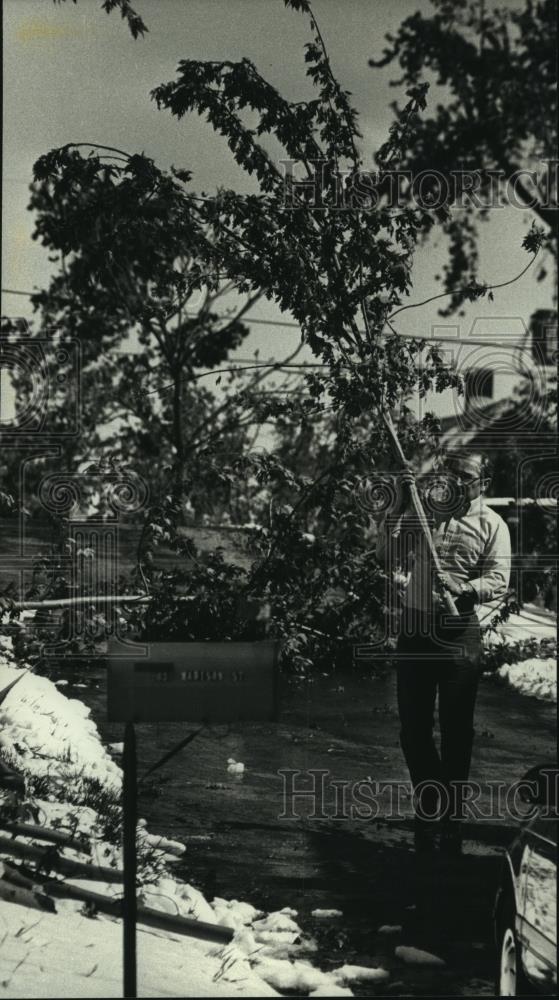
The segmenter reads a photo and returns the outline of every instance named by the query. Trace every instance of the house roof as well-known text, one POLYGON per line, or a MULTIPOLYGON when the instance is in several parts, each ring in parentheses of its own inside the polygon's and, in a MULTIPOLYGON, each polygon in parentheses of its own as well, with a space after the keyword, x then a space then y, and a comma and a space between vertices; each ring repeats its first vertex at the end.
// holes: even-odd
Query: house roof
MULTIPOLYGON (((535 447, 549 441, 549 432, 547 427, 542 426, 542 408, 528 397, 514 398, 507 397, 473 409, 470 414, 462 413, 440 420, 442 432, 440 442, 441 450, 470 448, 484 452, 490 452, 502 447, 506 438, 517 434, 517 439, 527 446, 535 447)), ((427 457, 421 468, 422 474, 433 469, 436 456, 427 457)))

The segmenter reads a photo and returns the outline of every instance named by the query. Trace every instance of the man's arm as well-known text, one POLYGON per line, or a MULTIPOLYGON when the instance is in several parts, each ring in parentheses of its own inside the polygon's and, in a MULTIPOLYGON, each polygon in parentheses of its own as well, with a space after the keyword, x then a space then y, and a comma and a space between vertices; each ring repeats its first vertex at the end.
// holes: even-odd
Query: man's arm
POLYGON ((409 485, 415 482, 415 476, 411 464, 407 463, 396 483, 396 491, 386 515, 380 519, 377 525, 376 556, 380 564, 385 564, 396 555, 398 560, 399 541, 405 509, 409 499, 409 485))
POLYGON ((410 463, 406 463, 405 467, 398 477, 395 496, 388 512, 377 525, 376 555, 379 562, 385 566, 390 563, 392 568, 405 565, 410 549, 411 541, 409 529, 417 528, 415 520, 406 513, 406 508, 409 502, 410 485, 415 484, 415 474, 410 463))
POLYGON ((509 528, 503 519, 499 518, 482 558, 481 566, 482 570, 480 576, 469 581, 469 586, 475 593, 478 604, 502 598, 509 587, 511 568, 511 545, 509 528))

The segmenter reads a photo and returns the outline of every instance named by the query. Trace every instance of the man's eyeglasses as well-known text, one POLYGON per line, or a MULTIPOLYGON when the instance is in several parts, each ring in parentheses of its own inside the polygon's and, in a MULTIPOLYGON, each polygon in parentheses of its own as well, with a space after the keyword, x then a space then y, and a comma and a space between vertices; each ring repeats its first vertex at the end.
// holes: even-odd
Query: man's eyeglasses
POLYGON ((466 478, 458 474, 454 476, 455 481, 460 485, 469 486, 481 480, 483 478, 480 476, 470 478, 466 478))
POLYGON ((443 471, 441 475, 444 477, 446 475, 450 477, 456 483, 463 486, 470 486, 479 481, 485 480, 488 477, 481 475, 467 478, 463 475, 452 470, 448 469, 443 471))

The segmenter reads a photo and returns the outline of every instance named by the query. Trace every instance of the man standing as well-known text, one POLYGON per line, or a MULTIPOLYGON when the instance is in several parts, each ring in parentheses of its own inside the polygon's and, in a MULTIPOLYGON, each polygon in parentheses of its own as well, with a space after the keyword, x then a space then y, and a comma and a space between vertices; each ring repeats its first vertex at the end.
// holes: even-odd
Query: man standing
POLYGON ((445 498, 434 512, 432 534, 443 572, 437 581, 430 554, 414 514, 405 513, 407 486, 415 480, 410 466, 402 475, 403 489, 390 514, 379 528, 376 556, 395 567, 411 549, 413 561, 410 580, 406 590, 397 649, 397 684, 401 743, 415 793, 414 839, 417 851, 433 851, 438 818, 441 850, 451 854, 461 852, 462 783, 468 780, 473 740, 473 717, 480 672, 481 647, 480 624, 475 611, 476 605, 503 597, 509 585, 511 556, 509 529, 503 519, 485 504, 483 495, 490 482, 486 460, 481 455, 458 451, 448 454, 444 466, 445 498), (453 596, 459 616, 450 617, 441 596, 441 585, 453 596), (434 743, 434 711, 437 692, 440 733, 440 753, 434 743))

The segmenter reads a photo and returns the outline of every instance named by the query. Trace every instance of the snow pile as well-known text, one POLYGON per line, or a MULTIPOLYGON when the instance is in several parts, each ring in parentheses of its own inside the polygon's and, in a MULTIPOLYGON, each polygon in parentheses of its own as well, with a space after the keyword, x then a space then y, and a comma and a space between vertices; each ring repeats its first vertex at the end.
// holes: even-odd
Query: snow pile
MULTIPOLYGON (((330 995, 331 988, 337 985, 333 974, 323 972, 319 969, 314 967, 309 960, 297 959, 292 961, 285 959, 279 959, 269 956, 260 957, 256 952, 252 959, 253 969, 268 985, 281 992, 292 991, 299 995, 305 995, 320 989, 328 991, 326 995, 330 995)), ((249 938, 243 942, 245 948, 253 945, 249 938)))
POLYGON ((345 986, 352 982, 381 982, 386 981, 389 977, 389 973, 381 967, 376 968, 350 965, 344 965, 333 973, 338 985, 345 986))
POLYGON ((309 961, 300 959, 292 962, 278 959, 268 958, 264 961, 256 963, 256 970, 266 982, 280 992, 292 991, 298 994, 306 994, 322 988, 328 990, 333 985, 331 975, 323 972, 313 966, 309 961))
POLYGON ((285 907, 280 911, 273 912, 262 918, 252 921, 250 928, 252 934, 260 956, 270 956, 277 959, 290 960, 302 954, 307 954, 317 951, 317 944, 311 937, 307 937, 292 917, 298 913, 285 907))
POLYGON ((418 948, 412 946, 400 945, 395 950, 395 956, 408 965, 419 965, 431 967, 442 967, 446 964, 443 959, 433 954, 418 948))
POLYGON ((220 956, 223 964, 223 978, 235 980, 244 974, 243 970, 250 968, 262 979, 277 990, 295 990, 303 995, 320 986, 336 986, 336 974, 327 974, 312 966, 310 961, 299 956, 316 951, 316 943, 306 936, 292 918, 297 912, 289 908, 263 915, 248 904, 235 901, 227 902, 218 898, 211 904, 219 923, 235 928, 235 934, 231 943, 222 948, 217 948, 215 954, 220 956))
POLYGON ((251 924, 256 920, 263 916, 262 911, 258 910, 250 904, 245 902, 240 902, 236 900, 226 900, 219 897, 215 897, 211 904, 217 923, 230 927, 235 930, 240 929, 251 924))
POLYGON ((316 944, 311 940, 305 938, 301 930, 290 915, 291 911, 286 909, 256 920, 236 933, 232 942, 218 952, 222 957, 224 968, 224 978, 230 975, 235 979, 243 974, 243 970, 250 968, 263 980, 280 992, 293 992, 299 995, 320 996, 353 996, 348 984, 356 982, 384 982, 389 979, 389 973, 383 968, 344 965, 329 972, 324 972, 312 965, 309 959, 294 956, 316 949, 316 944))
POLYGON ((242 778, 245 769, 245 765, 241 762, 237 762, 234 758, 229 758, 227 762, 227 772, 232 775, 237 779, 242 778))
MULTIPOLYGON (((171 914, 180 915, 232 928, 234 939, 224 947, 164 931, 155 932, 138 924, 139 985, 143 996, 273 996, 277 990, 322 996, 352 995, 348 982, 388 979, 386 970, 347 966, 326 973, 313 966, 306 956, 317 950, 315 941, 305 935, 295 920, 298 912, 289 908, 264 915, 249 903, 217 898, 210 904, 196 888, 172 878, 166 866, 184 852, 184 844, 148 833, 144 820, 138 822, 139 882, 138 903, 171 914)), ((120 870, 123 858, 118 841, 107 842, 100 832, 108 819, 89 805, 75 804, 86 779, 91 779, 115 801, 121 787, 121 771, 103 745, 87 708, 80 701, 69 699, 50 681, 16 666, 6 641, 0 642, 0 693, 17 680, 0 705, 0 746, 13 767, 32 779, 45 777, 56 794, 33 798, 23 805, 37 811, 39 815, 23 816, 52 829, 71 830, 74 842, 59 851, 66 860, 120 870), (75 839, 82 833, 90 841, 82 846, 75 839), (73 804, 63 799, 72 790, 73 804)), ((98 914, 94 920, 84 915, 81 901, 56 899, 56 914, 45 913, 12 903, 0 902, 4 935, 0 948, 0 997, 121 996, 121 925, 115 918, 98 914)), ((110 897, 120 897, 122 888, 119 880, 104 881, 105 872, 92 872, 93 879, 66 877, 68 884, 110 897)), ((33 838, 18 838, 30 844, 33 838)))
POLYGON ((313 996, 331 996, 340 995, 351 996, 352 992, 348 984, 354 982, 384 982, 389 979, 389 974, 385 969, 345 965, 331 972, 323 972, 312 965, 310 961, 302 959, 292 961, 276 959, 271 957, 259 958, 255 955, 254 964, 254 971, 270 985, 281 992, 293 991, 299 995, 306 994, 313 996))
POLYGON ((557 702, 557 665, 555 660, 551 658, 545 659, 532 658, 512 664, 505 664, 497 671, 497 675, 521 693, 525 695, 552 702, 557 702))
POLYGON ((104 788, 116 791, 121 787, 121 771, 101 744, 95 724, 89 717, 90 711, 81 701, 66 698, 51 681, 11 664, 3 650, 0 654, 0 693, 14 681, 18 681, 0 705, 0 748, 7 750, 13 767, 25 775, 47 776, 65 785, 69 783, 75 784, 84 779, 96 779, 104 788))

